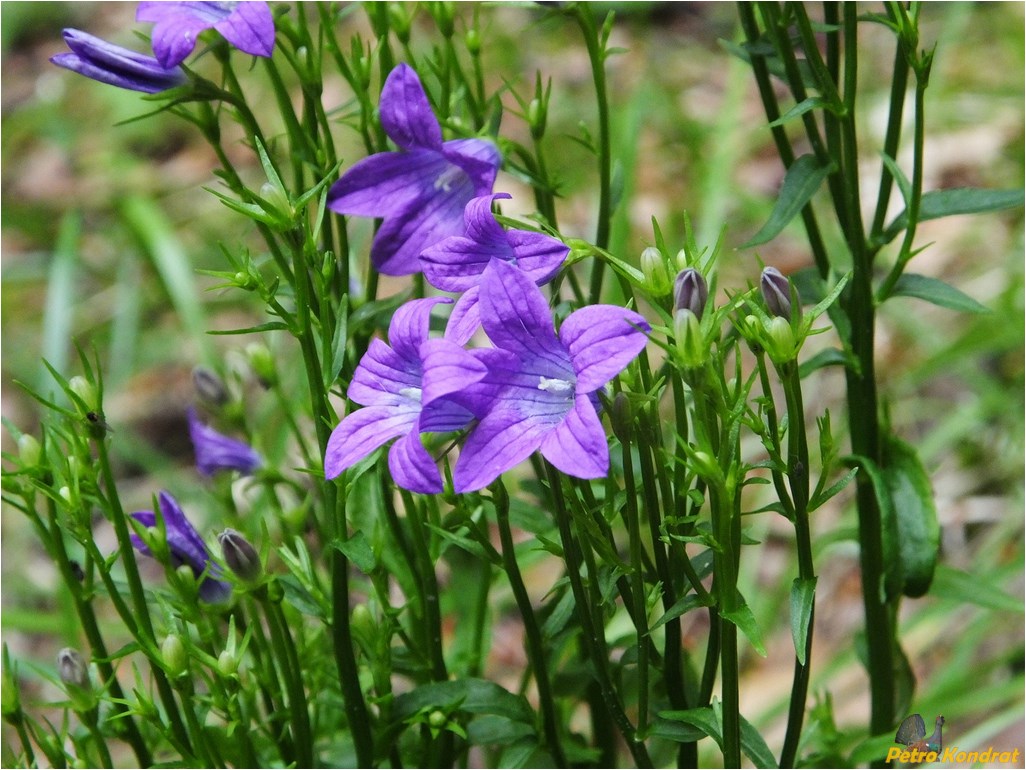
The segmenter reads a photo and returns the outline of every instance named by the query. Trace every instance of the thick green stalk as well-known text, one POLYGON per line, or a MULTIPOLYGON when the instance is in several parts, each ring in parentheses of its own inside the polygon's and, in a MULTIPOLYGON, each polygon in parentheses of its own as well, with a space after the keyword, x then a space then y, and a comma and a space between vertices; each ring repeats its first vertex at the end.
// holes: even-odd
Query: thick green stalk
POLYGON ((519 610, 524 623, 529 660, 536 682, 546 744, 551 753, 556 767, 566 767, 567 763, 559 733, 559 721, 555 706, 555 700, 550 683, 542 635, 516 559, 515 550, 509 520, 509 498, 500 477, 492 486, 493 499, 495 504, 504 566, 519 610))
POLYGON ((313 738, 310 727, 307 700, 302 678, 302 669, 288 623, 281 608, 280 603, 269 596, 269 592, 265 589, 255 594, 264 614, 270 631, 272 648, 288 692, 289 711, 296 763, 298 767, 314 767, 313 738))

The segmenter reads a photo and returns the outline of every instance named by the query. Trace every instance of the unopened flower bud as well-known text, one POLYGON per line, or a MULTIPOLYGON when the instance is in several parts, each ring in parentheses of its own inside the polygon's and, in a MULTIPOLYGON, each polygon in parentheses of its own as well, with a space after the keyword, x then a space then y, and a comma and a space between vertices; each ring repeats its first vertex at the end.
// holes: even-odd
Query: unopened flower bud
POLYGON ((766 338, 766 349, 771 359, 776 363, 784 363, 795 358, 795 337, 789 321, 783 317, 778 316, 771 319, 764 327, 766 338))
POLYGON ((361 603, 356 605, 353 609, 351 617, 351 626, 355 639, 367 650, 372 650, 377 631, 376 624, 371 612, 366 605, 361 603))
POLYGON ((640 259, 641 268, 646 282, 646 287, 653 296, 661 297, 669 293, 671 288, 670 278, 665 259, 660 250, 654 247, 647 247, 642 251, 640 259))
POLYGON ((237 674, 239 662, 236 656, 227 650, 223 650, 220 654, 217 661, 217 668, 220 674, 225 677, 230 677, 237 674))
POLYGON ((716 479, 722 476, 722 470, 714 456, 704 451, 699 450, 693 452, 691 458, 693 465, 700 476, 706 479, 716 479))
POLYGON ((62 648, 57 655, 58 676, 65 685, 81 689, 87 689, 91 687, 87 663, 79 652, 72 648, 62 648))
POLYGON ((83 377, 76 375, 69 380, 68 384, 69 388, 75 395, 79 397, 84 404, 87 412, 92 412, 98 408, 98 398, 95 386, 83 377))
POLYGON ((433 15, 439 30, 443 37, 447 38, 451 38, 454 32, 455 8, 455 4, 449 0, 442 0, 444 1, 433 4, 433 15))
POLYGON ((438 729, 444 726, 447 722, 448 718, 444 712, 436 709, 429 714, 428 721, 429 725, 434 729, 438 729))
POLYGON ((621 443, 625 445, 629 444, 631 436, 631 428, 632 412, 629 399, 623 391, 616 394, 613 400, 611 412, 611 424, 614 433, 621 443))
POLYGON ((230 393, 223 379, 213 370, 208 367, 200 365, 193 368, 192 377, 193 386, 198 396, 204 401, 213 405, 222 406, 230 401, 230 393))
POLYGON ((252 343, 246 346, 246 353, 248 357, 250 366, 260 382, 265 388, 269 388, 277 382, 277 374, 274 359, 266 346, 260 343, 252 343))
POLYGON ((294 216, 294 211, 287 193, 281 185, 268 182, 261 184, 260 197, 268 210, 278 216, 284 226, 290 224, 294 216))
POLYGON ((477 29, 472 27, 465 34, 465 44, 469 53, 473 56, 479 55, 481 50, 481 36, 477 29))
POLYGON ((175 634, 170 634, 164 640, 161 646, 161 655, 168 675, 172 678, 176 678, 186 673, 188 666, 188 654, 180 637, 175 634))
POLYGON ((32 468, 38 466, 41 460, 42 450, 40 443, 35 437, 29 434, 22 434, 18 439, 18 454, 20 462, 24 468, 32 468))
POLYGON ((57 666, 58 674, 72 703, 72 708, 79 713, 85 712, 95 707, 97 698, 93 690, 90 678, 88 663, 78 651, 72 648, 62 648, 57 655, 57 666))
POLYGON ((674 282, 674 304, 675 310, 688 310, 695 315, 697 319, 701 320, 708 298, 708 287, 703 275, 693 268, 685 268, 678 273, 674 282))
MULTIPOLYGON (((780 271, 773 267, 766 267, 762 273, 760 281, 761 292, 768 309, 772 315, 786 319, 790 321, 792 317, 792 286, 789 280, 780 271)), ((797 298, 797 289, 794 294, 797 298)), ((800 315, 800 305, 798 311, 800 315)))
POLYGON ((241 533, 228 527, 217 537, 223 552, 224 561, 236 576, 245 581, 251 582, 257 580, 262 573, 262 565, 258 554, 253 546, 245 539, 241 533))
POLYGON ((58 490, 58 494, 66 503, 70 505, 74 505, 74 499, 72 493, 70 489, 67 485, 62 485, 58 490))
POLYGON ((547 120, 547 112, 545 103, 536 97, 529 102, 527 112, 527 120, 530 128, 531 134, 534 139, 540 139, 544 136, 547 120))
POLYGON ((401 44, 405 45, 409 43, 412 19, 403 3, 389 3, 388 8, 389 25, 401 44))
POLYGON ((698 318, 691 310, 685 308, 675 311, 673 324, 675 344, 685 366, 689 368, 697 368, 704 364, 707 355, 707 351, 704 338, 698 318))
POLYGON ((675 260, 678 271, 682 271, 688 268, 690 263, 689 262, 687 252, 685 249, 679 249, 675 257, 675 260))

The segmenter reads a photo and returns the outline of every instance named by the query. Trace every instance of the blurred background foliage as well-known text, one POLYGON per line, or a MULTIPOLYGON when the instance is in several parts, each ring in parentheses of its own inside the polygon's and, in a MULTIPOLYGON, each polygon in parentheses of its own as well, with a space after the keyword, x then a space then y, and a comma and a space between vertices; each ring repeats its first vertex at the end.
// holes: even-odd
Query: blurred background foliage
MULTIPOLYGON (((205 362, 255 390, 240 353, 250 338, 204 335, 203 330, 247 327, 266 320, 253 297, 219 290, 199 270, 226 269, 221 248, 257 247, 253 232, 200 187, 216 187, 215 158, 189 126, 167 114, 133 120, 151 110, 139 95, 94 83, 51 66, 46 59, 63 49, 59 29, 72 25, 131 48, 148 48, 135 31, 134 3, 2 3, 2 103, 2 414, 23 431, 35 431, 39 412, 14 381, 53 391, 42 357, 68 376, 77 372, 73 341, 98 351, 108 390, 106 414, 114 430, 126 505, 145 506, 154 490, 189 472, 190 458, 184 411, 191 398, 190 370, 205 362)), ((1021 210, 994 215, 953 217, 921 224, 913 271, 946 279, 992 310, 972 317, 902 297, 882 308, 877 354, 885 404, 897 433, 918 446, 932 476, 943 533, 942 570, 930 595, 904 603, 901 622, 907 652, 920 683, 912 710, 947 716, 946 743, 1023 749, 1023 222, 1021 210)), ((730 55, 720 41, 739 41, 734 5, 726 3, 601 3, 596 9, 617 11, 612 44, 625 50, 608 62, 620 198, 611 251, 632 261, 653 241, 652 216, 675 249, 683 243, 683 212, 689 212, 701 243, 711 243, 726 224, 719 290, 755 281, 762 261, 789 273, 811 262, 797 224, 759 250, 737 250, 766 220, 783 175, 747 66, 730 55)), ((1019 188, 1024 178, 1024 7, 1021 3, 925 4, 921 40, 939 45, 927 99, 926 190, 965 186, 1019 188)), ((579 142, 582 123, 594 131, 594 106, 588 56, 573 25, 535 5, 467 5, 458 9, 466 24, 477 14, 486 76, 494 89, 506 82, 529 99, 536 71, 554 84, 545 149, 562 196, 556 207, 564 235, 590 238, 597 194, 593 163, 579 142)), ((854 512, 843 504, 817 512, 813 523, 820 576, 812 694, 819 705, 808 727, 812 747, 829 747, 833 720, 841 730, 863 730, 869 712, 864 674, 851 641, 861 622, 854 512)), ((16 511, 2 511, 3 634, 15 658, 50 669, 56 648, 80 641, 57 576, 16 511)), ((742 711, 777 745, 792 671, 789 628, 774 621, 785 608, 792 574, 781 547, 780 558, 742 564, 742 588, 760 619, 775 629, 766 660, 749 651, 743 660, 742 711)), ((893 42, 884 28, 865 23, 860 32, 860 87, 865 191, 875 192, 893 42)), ((830 409, 841 427, 843 377, 827 370, 806 387, 810 415, 830 409)), ((523 665, 497 618, 491 676, 523 665)), ((529 213, 531 197, 521 180, 503 173, 495 189, 515 194, 507 213, 529 213)), ((347 165, 363 156, 357 134, 340 121, 336 138, 347 165)), ((325 105, 343 115, 351 96, 340 76, 326 83, 325 105)), ((507 95, 501 132, 526 143, 528 132, 507 95)), ((413 48, 428 51, 435 31, 425 13, 415 16, 413 48)), ((44 701, 60 699, 51 686, 28 673, 27 691, 44 701)), ((788 538, 788 531, 767 520, 752 524, 755 536, 788 538)), ((257 419, 277 420, 275 403, 249 398, 257 419)), ((287 340, 265 340, 284 364, 295 354, 287 340)), ((365 15, 355 7, 346 22, 371 40, 365 15)), ((258 178, 250 151, 236 145, 234 160, 258 178)), ((254 103, 259 104, 260 77, 253 77, 254 103)), ((383 282, 383 295, 400 287, 383 282)))

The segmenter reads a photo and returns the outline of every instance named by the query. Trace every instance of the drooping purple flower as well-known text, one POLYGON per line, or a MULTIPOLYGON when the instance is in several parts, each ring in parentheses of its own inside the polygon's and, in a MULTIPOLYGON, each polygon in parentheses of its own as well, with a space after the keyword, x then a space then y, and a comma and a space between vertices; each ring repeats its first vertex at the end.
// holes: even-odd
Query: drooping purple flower
POLYGON ((411 491, 429 494, 442 492, 443 484, 436 463, 422 444, 421 433, 454 431, 466 427, 481 409, 475 408, 483 397, 467 398, 475 390, 469 386, 485 377, 488 367, 482 358, 448 340, 428 338, 431 309, 440 302, 452 302, 444 297, 408 301, 394 313, 389 329, 389 345, 378 339, 373 340, 355 371, 347 393, 349 398, 364 407, 348 414, 331 433, 325 456, 325 476, 330 480, 392 439, 398 438, 389 451, 388 463, 391 474, 398 485, 411 491))
POLYGON ((381 94, 380 115, 383 129, 401 150, 375 154, 356 163, 330 188, 327 205, 335 213, 380 218, 384 220, 374 239, 371 250, 372 263, 379 272, 389 275, 406 275, 420 271, 419 255, 426 248, 449 236, 464 233, 464 208, 471 199, 491 192, 501 161, 498 149, 489 141, 477 138, 443 141, 441 128, 415 71, 404 62, 394 68, 386 80, 381 94))
POLYGON ((155 58, 118 46, 76 29, 64 29, 62 35, 72 52, 54 55, 50 60, 54 64, 100 82, 121 88, 148 93, 157 93, 186 83, 185 73, 178 67, 165 67, 155 58))
POLYGON ((263 465, 262 457, 247 444, 224 435, 203 423, 197 415, 195 409, 189 408, 188 413, 189 431, 195 454, 197 469, 205 476, 212 476, 219 470, 237 470, 244 475, 250 475, 263 465))
MULTIPOLYGON (((210 554, 202 539, 171 494, 162 490, 158 496, 160 515, 164 523, 167 544, 173 567, 188 565, 197 578, 204 574, 199 586, 199 597, 207 602, 214 603, 226 600, 232 591, 230 585, 218 579, 221 573, 220 568, 210 560, 210 554)), ((157 527, 157 515, 151 511, 132 512, 131 517, 147 527, 157 527)), ((139 536, 132 533, 130 537, 134 547, 142 554, 152 557, 152 552, 139 536)))
POLYGON ((515 355, 511 363, 492 362, 485 382, 498 388, 489 411, 468 436, 454 470, 455 492, 478 491, 537 450, 561 472, 581 478, 599 478, 608 472, 609 458, 606 436, 596 410, 596 392, 617 374, 645 347, 649 325, 641 315, 617 306, 595 305, 576 310, 561 325, 558 336, 554 331, 552 314, 542 294, 530 277, 509 263, 494 259, 485 271, 481 285, 481 321, 488 336, 497 347, 515 355))
POLYGON ((509 193, 496 193, 474 198, 467 205, 464 213, 466 234, 451 236, 424 250, 419 257, 424 274, 431 284, 444 291, 464 292, 454 307, 446 335, 459 344, 466 343, 480 324, 479 307, 479 284, 487 266, 493 258, 516 265, 538 285, 546 283, 555 276, 569 252, 569 247, 557 239, 541 233, 518 229, 504 230, 491 211, 493 200, 510 198, 509 193))
POLYGON ((194 49, 198 35, 207 29, 213 28, 235 47, 244 52, 255 56, 270 57, 274 47, 275 31, 273 14, 266 2, 140 2, 136 14, 137 21, 154 23, 152 43, 155 56, 163 67, 173 67, 181 63, 194 49))

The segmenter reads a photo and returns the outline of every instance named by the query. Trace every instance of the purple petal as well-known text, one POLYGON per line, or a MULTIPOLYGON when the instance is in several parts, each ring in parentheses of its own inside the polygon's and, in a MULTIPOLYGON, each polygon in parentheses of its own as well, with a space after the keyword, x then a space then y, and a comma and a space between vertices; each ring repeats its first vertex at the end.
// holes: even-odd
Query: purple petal
POLYGON ((432 339, 423 343, 420 349, 423 363, 422 394, 422 403, 426 405, 439 398, 456 392, 484 378, 488 372, 487 366, 468 351, 451 341, 444 339, 432 339))
POLYGON ((419 411, 418 404, 416 408, 399 409, 386 406, 371 406, 357 410, 346 416, 332 432, 325 453, 324 469, 326 478, 333 479, 346 469, 370 454, 393 438, 408 433, 417 422, 419 411))
POLYGON ((372 262, 380 273, 393 276, 408 275, 421 270, 419 257, 423 250, 449 236, 463 234, 463 224, 462 213, 466 203, 474 194, 468 177, 455 166, 451 166, 447 179, 436 190, 430 199, 418 201, 418 208, 411 210, 408 216, 387 218, 378 231, 372 244, 371 255, 372 262))
POLYGON ((601 478, 608 473, 609 459, 607 439, 594 407, 587 395, 581 395, 575 399, 574 407, 560 425, 545 436, 539 448, 544 457, 563 473, 585 479, 601 478))
POLYGON ((514 354, 494 348, 484 348, 467 351, 483 365, 487 373, 485 377, 425 406, 420 422, 421 429, 427 431, 443 431, 461 429, 469 423, 469 416, 483 419, 493 408, 499 398, 509 387, 510 373, 517 370, 520 361, 514 354), (459 423, 460 415, 464 415, 464 423, 459 423))
MULTIPOLYGON (((154 512, 150 511, 139 511, 130 514, 130 517, 140 522, 143 526, 148 528, 156 526, 156 516, 154 512)), ((149 548, 139 536, 133 533, 130 537, 133 547, 141 553, 147 556, 152 556, 152 552, 149 548)))
POLYGON ((505 234, 515 258, 517 266, 529 276, 536 284, 541 285, 552 279, 558 272, 570 251, 569 247, 557 239, 544 234, 525 230, 512 229, 505 234))
POLYGON ((577 378, 577 393, 589 393, 601 387, 623 370, 644 348, 647 342, 646 332, 651 328, 644 318, 635 312, 611 305, 594 305, 578 309, 565 320, 560 329, 560 339, 569 352, 577 378))
POLYGON ((451 313, 446 327, 445 338, 459 345, 467 344, 480 327, 479 294, 479 286, 474 286, 466 290, 456 303, 451 313))
POLYGON ((415 71, 405 63, 400 63, 390 73, 383 87, 380 100, 380 115, 382 126, 390 138, 399 146, 405 149, 424 148, 439 150, 442 144, 442 134, 440 126, 432 110, 420 80, 415 71))
POLYGON ((489 140, 477 138, 451 140, 443 143, 441 152, 449 161, 463 170, 471 180, 474 191, 468 199, 489 194, 492 190, 497 174, 502 162, 502 157, 497 147, 489 140))
POLYGON ((136 21, 153 22, 154 26, 151 37, 154 54, 162 66, 169 68, 178 65, 194 50, 198 35, 226 18, 230 12, 216 3, 154 2, 141 2, 137 10, 136 21))
POLYGON ((536 415, 524 415, 505 408, 497 408, 486 416, 469 435, 463 446, 453 472, 455 492, 462 493, 479 490, 491 483, 503 473, 523 461, 539 448, 545 436, 553 427, 552 421, 536 415))
POLYGON ((569 364, 569 356, 555 336, 551 311, 540 291, 530 278, 515 266, 498 260, 492 260, 485 272, 481 282, 480 311, 482 323, 489 337, 497 347, 511 351, 524 358, 541 359, 557 369, 565 369, 569 364))
POLYGON ((388 335, 390 344, 394 351, 402 358, 409 361, 421 361, 420 346, 427 340, 430 329, 430 314, 434 306, 441 303, 452 304, 452 299, 441 297, 410 300, 396 310, 390 323, 388 335))
POLYGON ((443 491, 442 479, 435 461, 422 444, 419 432, 413 431, 396 442, 389 451, 388 462, 390 472, 397 485, 410 491, 425 494, 436 494, 443 491))
POLYGON ((215 29, 232 45, 243 52, 256 56, 268 57, 272 55, 275 39, 274 19, 270 8, 266 2, 247 1, 238 3, 227 18, 215 25, 215 29))
POLYGON ((475 386, 471 385, 466 390, 452 395, 438 398, 423 407, 418 423, 419 432, 436 432, 443 433, 461 430, 468 427, 475 418, 475 414, 462 403, 469 398, 471 403, 477 403, 470 394, 475 386))
POLYGON ((421 255, 421 263, 426 279, 438 288, 447 291, 462 292, 477 284, 489 261, 494 258, 506 261, 514 261, 514 254, 503 229, 491 212, 491 205, 494 198, 510 198, 507 193, 476 197, 466 205, 464 213, 466 236, 452 236, 425 250, 421 255))
POLYGON ((158 502, 161 514, 164 520, 168 547, 172 554, 191 567, 197 576, 204 571, 210 557, 205 544, 176 501, 168 492, 161 490, 158 496, 158 502))
POLYGON ((408 152, 384 152, 362 159, 347 170, 340 179, 330 187, 326 206, 336 213, 379 218, 406 217, 436 194, 435 181, 443 176, 453 165, 435 151, 415 150, 408 152))
POLYGON ((59 54, 49 59, 52 63, 97 81, 118 87, 148 93, 157 93, 187 82, 184 73, 179 67, 166 69, 154 58, 117 46, 79 30, 65 29, 62 34, 72 53, 59 54))
MULTIPOLYGON (((208 603, 214 604, 224 602, 230 597, 232 589, 230 584, 226 582, 218 580, 212 577, 205 577, 201 582, 198 591, 199 598, 208 603)), ((216 565, 211 564, 212 570, 216 565)), ((216 574, 221 574, 218 570, 216 574)))
POLYGON ((376 338, 370 342, 367 350, 357 367, 346 395, 350 400, 365 406, 399 406, 409 404, 411 399, 402 393, 407 390, 421 390, 421 368, 419 358, 407 359, 400 356, 380 339, 376 338))
POLYGON ((197 468, 203 475, 212 476, 217 470, 237 470, 247 476, 262 466, 262 457, 246 443, 232 439, 211 428, 200 421, 194 409, 190 408, 187 412, 190 436, 194 449, 197 468))

